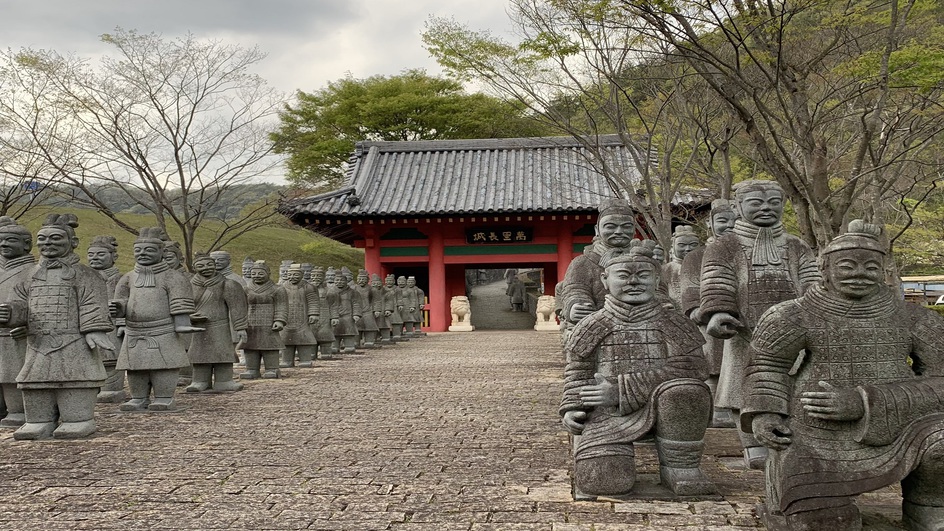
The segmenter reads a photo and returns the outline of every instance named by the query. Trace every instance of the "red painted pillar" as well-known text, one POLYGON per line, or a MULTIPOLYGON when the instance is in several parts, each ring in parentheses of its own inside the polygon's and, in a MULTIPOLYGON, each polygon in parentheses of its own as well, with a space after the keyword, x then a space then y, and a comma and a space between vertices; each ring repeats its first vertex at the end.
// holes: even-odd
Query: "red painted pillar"
POLYGON ((446 274, 444 260, 444 241, 440 225, 434 227, 429 234, 429 291, 428 295, 430 315, 429 329, 433 332, 442 332, 447 330, 450 323, 451 317, 449 310, 449 302, 447 298, 446 283, 446 274))
POLYGON ((383 269, 380 260, 380 245, 373 228, 368 228, 365 232, 365 268, 369 274, 379 274, 383 279, 383 269))
MULTIPOLYGON (((565 273, 573 258, 573 231, 572 227, 564 227, 558 236, 557 261, 557 282, 561 282, 564 279, 565 273)), ((545 291, 553 295, 555 291, 555 286, 546 286, 545 291)))

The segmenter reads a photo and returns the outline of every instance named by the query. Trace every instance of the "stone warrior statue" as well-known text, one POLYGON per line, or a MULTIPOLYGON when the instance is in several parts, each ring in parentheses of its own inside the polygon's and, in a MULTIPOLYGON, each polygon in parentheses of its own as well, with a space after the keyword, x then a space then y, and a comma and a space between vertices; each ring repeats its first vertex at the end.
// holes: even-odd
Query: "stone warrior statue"
POLYGON ((676 309, 681 309, 681 266, 684 259, 688 254, 698 248, 700 244, 700 239, 691 226, 677 226, 674 232, 672 238, 671 261, 662 266, 662 273, 663 281, 667 288, 668 297, 676 309))
POLYGON ((316 351, 317 342, 312 327, 318 321, 318 296, 315 288, 303 279, 303 272, 299 263, 292 263, 285 270, 283 275, 286 281, 282 284, 287 296, 287 320, 285 326, 280 333, 283 344, 281 367, 294 367, 296 354, 299 362, 299 367, 311 367, 316 351))
POLYGON ((380 347, 377 340, 379 333, 379 328, 377 320, 377 316, 380 312, 379 310, 382 305, 382 301, 375 300, 375 294, 372 289, 368 284, 369 278, 368 274, 366 270, 360 269, 356 277, 354 291, 359 298, 362 312, 362 317, 356 322, 360 337, 360 344, 365 348, 376 348, 380 347))
MULTIPOLYGON (((178 242, 170 240, 170 236, 166 232, 162 232, 161 237, 164 243, 163 260, 169 267, 169 274, 176 274, 182 277, 184 282, 189 284, 191 276, 184 267, 184 255, 178 242)), ((188 386, 192 381, 192 367, 189 363, 188 365, 179 369, 178 386, 188 386)), ((184 343, 185 350, 189 350, 189 347, 192 336, 186 336, 182 337, 184 343)))
POLYGON ((409 276, 407 279, 407 287, 413 291, 413 297, 415 298, 416 304, 413 311, 414 326, 412 330, 413 336, 424 336, 427 334, 421 330, 424 319, 423 310, 425 306, 425 292, 417 286, 415 277, 409 276))
POLYGON ((240 391, 244 385, 233 380, 233 367, 236 360, 235 347, 247 340, 247 325, 248 303, 244 288, 234 281, 226 278, 217 271, 214 259, 207 254, 197 253, 192 262, 196 273, 190 280, 196 309, 191 316, 192 321, 202 327, 204 331, 193 333, 188 355, 193 367, 192 382, 185 390, 190 393, 209 391, 240 391))
MULTIPOLYGON (((28 229, 18 224, 11 217, 3 216, 0 220, 0 301, 12 300, 15 296, 14 288, 19 284, 28 280, 36 260, 30 252, 32 245, 32 237, 28 229)), ((22 392, 17 387, 16 378, 23 367, 27 348, 27 340, 25 335, 19 334, 17 338, 12 335, 13 328, 2 326, 0 330, 0 391, 0 410, 4 410, 0 426, 5 427, 18 427, 24 424, 25 418, 22 392)))
POLYGON ((509 295, 511 303, 512 311, 519 312, 524 311, 523 305, 525 300, 526 294, 525 286, 518 276, 514 276, 508 286, 506 292, 509 295))
POLYGON ((223 276, 238 283, 242 286, 247 286, 249 282, 241 276, 233 272, 231 264, 231 256, 229 252, 224 250, 220 250, 216 251, 211 251, 210 256, 215 260, 218 270, 223 276))
POLYGON ((189 276, 184 269, 183 260, 184 255, 179 243, 175 241, 169 240, 169 236, 164 232, 161 237, 164 241, 164 250, 162 254, 162 258, 168 265, 172 269, 188 277, 189 281, 189 276))
POLYGON ((248 281, 250 278, 250 274, 251 268, 255 260, 251 256, 247 256, 244 260, 241 265, 241 274, 245 281, 248 281))
POLYGON ((611 251, 602 260, 604 285, 608 292, 602 309, 581 320, 575 327, 564 348, 567 359, 564 396, 560 409, 564 426, 577 436, 574 447, 576 491, 590 495, 616 495, 630 493, 635 481, 634 442, 654 434, 662 484, 680 496, 714 494, 715 488, 699 469, 704 446, 703 440, 711 412, 711 395, 706 383, 707 369, 702 350, 703 339, 694 323, 674 310, 667 309, 656 297, 661 264, 652 257, 652 242, 640 242, 629 249, 611 251))
POLYGON ((279 333, 285 326, 288 312, 286 292, 284 288, 273 283, 270 278, 270 270, 264 261, 255 261, 251 269, 251 282, 245 288, 249 305, 248 314, 247 340, 243 346, 247 370, 239 376, 243 379, 256 379, 260 377, 261 364, 264 359, 265 371, 261 377, 274 379, 280 377, 279 362, 279 352, 284 346, 279 333))
POLYGON ((400 315, 403 329, 402 335, 405 339, 414 337, 415 323, 415 309, 417 304, 415 291, 408 287, 406 276, 398 276, 396 284, 396 299, 397 309, 400 315))
MULTIPOLYGON (((704 350, 708 361, 709 377, 706 382, 712 391, 713 397, 717 397, 717 387, 722 364, 725 341, 708 334, 699 309, 702 266, 706 246, 696 248, 687 254, 682 262, 679 273, 681 292, 679 309, 697 323, 706 339, 704 350)), ((708 222, 709 236, 708 245, 712 244, 716 239, 734 228, 737 215, 734 202, 727 199, 717 199, 712 201, 708 222)), ((715 406, 711 426, 731 428, 737 425, 727 409, 715 406)))
POLYGON ((390 316, 393 312, 388 305, 388 301, 382 280, 378 274, 371 275, 370 294, 370 299, 373 304, 374 317, 378 327, 379 334, 378 343, 386 344, 391 342, 391 331, 390 316))
POLYGON ((562 316, 571 327, 591 313, 603 307, 606 290, 601 281, 603 269, 600 265, 601 258, 612 249, 629 247, 634 238, 635 230, 635 214, 626 200, 614 199, 603 202, 600 206, 598 221, 595 228, 596 236, 593 245, 586 248, 583 255, 576 257, 567 269, 559 294, 561 294, 562 316))
POLYGON ((344 274, 336 276, 335 284, 336 290, 335 292, 339 302, 338 322, 334 329, 334 334, 338 341, 341 352, 348 353, 354 353, 357 347, 358 335, 357 323, 363 314, 360 298, 351 287, 350 282, 344 274))
POLYGON ((182 334, 204 330, 191 326, 190 317, 194 310, 192 290, 186 278, 163 261, 164 242, 161 237, 163 230, 157 227, 142 228, 134 243, 135 268, 121 277, 109 307, 112 317, 126 319, 117 368, 126 371, 132 399, 119 406, 122 411, 138 411, 142 410, 161 411, 174 409, 174 399, 180 368, 190 366, 182 334), (153 389, 154 401, 148 399, 153 389))
MULTIPOLYGON (((113 297, 119 280, 122 276, 115 264, 118 243, 114 236, 95 236, 90 243, 87 252, 89 266, 100 274, 106 283, 109 298, 113 297)), ((101 353, 107 376, 105 382, 98 395, 98 401, 105 403, 123 402, 126 398, 124 387, 125 373, 116 369, 118 357, 117 349, 113 350, 102 349, 101 353)), ((120 346, 116 332, 111 332, 110 336, 114 345, 120 346)), ((125 320, 121 321, 118 325, 123 326, 125 320)))
POLYGON ((335 294, 330 294, 325 282, 325 272, 320 266, 313 268, 311 275, 312 282, 317 298, 317 304, 316 308, 317 320, 315 326, 316 352, 312 355, 316 359, 319 355, 323 358, 330 358, 333 354, 333 345, 336 340, 333 329, 337 322, 339 315, 339 302, 335 294))
POLYGON ((384 285, 385 297, 385 314, 389 311, 388 319, 391 329, 391 342, 408 341, 408 337, 403 336, 403 321, 400 310, 399 299, 399 293, 394 274, 389 274, 385 279, 384 285))
POLYGON ((944 330, 944 319, 933 311, 900 300, 892 289, 884 285, 885 247, 879 240, 881 228, 854 219, 845 234, 833 239, 822 252, 820 266, 824 279, 821 285, 811 287, 801 298, 776 305, 762 316, 755 331, 746 372, 741 424, 772 450, 768 465, 768 513, 774 521, 781 515, 789 530, 860 530, 861 522, 853 497, 901 481, 904 522, 908 530, 944 530, 944 381, 944 346, 939 342, 944 330))
MULTIPOLYGON (((774 304, 801 296, 807 288, 820 280, 815 258, 809 246, 797 237, 785 233, 781 220, 784 202, 782 189, 774 181, 752 180, 735 184, 735 198, 740 216, 733 230, 720 237, 706 249, 702 264, 700 317, 710 335, 729 341, 723 360, 715 402, 717 407, 731 409, 736 417, 741 407, 743 370, 747 363, 748 349, 754 328, 761 315, 774 304)), ((747 433, 739 432, 747 466, 758 469, 764 466, 768 450, 747 433)))
POLYGON ((97 272, 80 263, 74 249, 79 245, 74 230, 79 224, 73 214, 49 214, 37 234, 36 243, 42 259, 14 289, 11 300, 0 306, 0 322, 12 327, 11 336, 17 338, 27 335, 27 349, 23 367, 17 377, 18 387, 23 394, 26 423, 14 432, 14 439, 41 439, 51 435, 57 438, 82 438, 95 432, 94 411, 98 392, 106 377, 100 354, 101 349, 115 349, 107 333, 114 328, 107 309, 108 296, 105 282, 97 272))

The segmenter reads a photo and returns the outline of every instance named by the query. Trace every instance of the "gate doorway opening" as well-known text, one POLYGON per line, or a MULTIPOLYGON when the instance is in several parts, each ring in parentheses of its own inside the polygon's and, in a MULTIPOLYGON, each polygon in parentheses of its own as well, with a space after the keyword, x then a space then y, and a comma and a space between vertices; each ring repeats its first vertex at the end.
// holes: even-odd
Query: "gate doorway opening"
POLYGON ((536 301, 544 292, 544 269, 539 267, 519 267, 497 268, 466 268, 466 293, 469 298, 472 313, 471 324, 478 330, 518 330, 533 329, 536 321, 535 314, 536 301), (520 287, 512 287, 515 280, 520 283, 520 287))

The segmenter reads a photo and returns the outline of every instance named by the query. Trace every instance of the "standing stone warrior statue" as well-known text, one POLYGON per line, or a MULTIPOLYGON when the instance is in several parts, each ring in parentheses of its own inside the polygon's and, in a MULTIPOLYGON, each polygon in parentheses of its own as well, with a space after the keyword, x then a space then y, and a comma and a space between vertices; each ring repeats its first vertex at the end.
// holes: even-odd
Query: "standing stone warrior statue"
POLYGON ((361 318, 363 313, 360 298, 351 287, 347 277, 342 274, 336 276, 335 286, 339 304, 338 322, 334 329, 334 333, 339 343, 340 351, 346 353, 354 353, 357 347, 358 335, 357 323, 361 318))
POLYGON ((944 530, 944 346, 939 342, 944 330, 944 319, 933 311, 902 301, 892 289, 884 285, 885 247, 879 240, 881 228, 854 219, 846 232, 827 245, 820 256, 823 284, 812 287, 800 298, 776 305, 761 317, 753 337, 740 422, 771 450, 768 466, 767 529, 814 530, 860 530, 861 520, 853 497, 901 481, 905 529, 944 530))
POLYGON ((427 334, 422 331, 422 325, 424 321, 423 309, 425 308, 425 292, 418 286, 417 286, 415 277, 409 276, 407 279, 407 287, 413 290, 416 303, 413 313, 414 323, 414 327, 412 332, 414 336, 424 336, 427 334))
MULTIPOLYGON (((732 409, 736 417, 741 407, 743 372, 747 360, 749 343, 757 322, 762 314, 774 304, 801 296, 807 288, 820 280, 815 258, 809 246, 797 237, 785 233, 781 220, 784 202, 782 189, 773 181, 754 180, 738 183, 735 187, 735 198, 740 216, 733 230, 720 237, 706 249, 702 264, 700 317, 710 335, 730 341, 725 352, 715 401, 717 407, 732 409)), ((751 435, 742 431, 740 435, 746 463, 751 468, 762 468, 768 452, 751 435)))
POLYGON ((634 442, 654 434, 662 484, 680 496, 714 494, 714 486, 699 469, 704 446, 704 437, 711 411, 711 395, 706 383, 707 369, 702 350, 703 339, 695 324, 656 299, 661 264, 653 258, 651 246, 640 243, 629 249, 613 250, 602 259, 602 280, 608 292, 603 308, 577 323, 565 347, 567 359, 564 396, 560 409, 564 425, 572 434, 579 435, 574 444, 575 487, 578 492, 589 495, 617 495, 630 493, 635 481, 634 442))
POLYGON ((214 258, 198 252, 193 261, 195 273, 190 280, 195 306, 191 320, 205 330, 192 334, 192 340, 188 353, 193 369, 191 384, 186 388, 186 392, 193 393, 211 390, 217 392, 242 390, 244 385, 233 380, 236 346, 247 341, 248 301, 243 287, 233 280, 225 278, 217 271, 214 258))
MULTIPOLYGON (((708 334, 705 328, 706 323, 702 321, 700 309, 700 292, 702 265, 706 247, 698 247, 685 256, 679 272, 681 288, 680 307, 681 311, 697 323, 706 339, 704 350, 708 361, 709 373, 708 384, 712 391, 713 397, 717 397, 717 387, 722 364, 725 341, 708 334)), ((711 202, 708 224, 708 228, 711 235, 707 241, 710 246, 717 238, 733 229, 737 216, 734 202, 727 199, 717 199, 711 202)), ((711 427, 735 427, 735 423, 727 409, 721 408, 715 405, 711 427)))
POLYGON ((619 199, 604 201, 600 206, 598 221, 595 228, 596 236, 593 245, 586 248, 583 255, 576 257, 567 268, 563 283, 561 302, 563 310, 563 318, 572 326, 591 313, 603 307, 606 290, 601 280, 602 268, 600 264, 601 257, 614 248, 627 248, 633 240, 636 228, 635 223, 635 214, 627 202, 619 199))
POLYGON ((231 254, 227 251, 219 250, 217 251, 213 251, 209 254, 215 261, 219 272, 225 277, 235 281, 242 286, 247 286, 249 282, 241 276, 234 273, 231 266, 231 254))
POLYGON ((295 365, 296 353, 300 367, 311 367, 317 344, 316 338, 312 326, 318 321, 318 297, 315 288, 303 279, 303 273, 300 264, 294 263, 289 265, 284 274, 285 282, 281 285, 286 290, 288 309, 286 325, 280 332, 283 345, 281 367, 291 367, 295 365))
MULTIPOLYGON (((189 284, 191 276, 184 267, 184 255, 178 242, 170 240, 169 236, 166 232, 162 232, 161 237, 164 243, 163 260, 169 267, 169 274, 178 274, 183 278, 185 283, 189 284)), ((179 369, 178 386, 186 386, 190 384, 192 380, 192 365, 188 365, 179 369)), ((183 336, 185 350, 189 350, 189 345, 191 340, 191 336, 183 336)))
POLYGON ((51 435, 57 438, 82 438, 95 432, 94 409, 98 392, 106 377, 100 354, 100 349, 115 349, 107 334, 113 327, 107 308, 108 295, 105 282, 97 272, 80 263, 74 249, 79 245, 73 229, 79 225, 73 214, 49 214, 37 234, 36 241, 41 260, 14 289, 8 302, 0 305, 0 322, 12 327, 11 336, 17 338, 27 335, 27 347, 24 364, 16 379, 23 396, 26 423, 14 432, 14 439, 41 439, 51 435))
POLYGON ((371 275, 370 294, 370 298, 375 320, 377 324, 379 336, 378 341, 380 344, 391 343, 391 331, 390 316, 393 311, 389 309, 385 290, 381 279, 378 274, 371 275))
POLYGON ((333 354, 332 346, 336 340, 333 330, 339 318, 339 302, 336 296, 330 295, 325 284, 325 272, 320 266, 312 269, 312 283, 317 299, 316 311, 317 320, 314 326, 317 349, 312 358, 317 358, 319 354, 322 358, 329 357, 333 354))
POLYGON ((378 303, 375 299, 371 288, 368 284, 369 278, 368 274, 366 270, 360 269, 356 278, 354 290, 356 295, 360 300, 362 315, 360 319, 356 323, 360 338, 360 343, 366 348, 371 348, 380 347, 377 343, 377 338, 379 334, 379 327, 376 318, 378 303))
POLYGON ((699 247, 700 239, 691 226, 678 226, 675 230, 672 239, 671 261, 662 266, 662 274, 663 282, 667 287, 669 298, 676 309, 681 309, 681 293, 682 289, 680 272, 683 261, 687 255, 699 247))
POLYGON ((401 312, 402 306, 399 302, 400 300, 400 294, 393 274, 389 274, 385 279, 384 289, 385 291, 385 313, 390 312, 388 317, 391 327, 391 342, 404 341, 408 341, 409 338, 403 336, 403 321, 401 312))
POLYGON ((409 288, 407 284, 407 280, 405 276, 398 276, 396 286, 397 308, 403 323, 403 338, 410 338, 414 336, 415 324, 415 311, 417 303, 415 291, 409 288))
POLYGON ((254 262, 254 260, 251 256, 247 256, 242 263, 241 268, 241 272, 242 276, 247 283, 250 277, 251 268, 254 262))
POLYGON ((142 228, 134 243, 133 252, 136 263, 134 269, 121 277, 109 306, 112 317, 126 319, 117 368, 126 372, 132 398, 119 407, 124 411, 152 410, 159 411, 174 409, 174 399, 180 368, 190 366, 183 334, 202 330, 191 325, 190 316, 194 310, 193 294, 188 279, 163 261, 164 242, 161 238, 162 229, 156 227, 142 228), (152 390, 155 399, 148 400, 152 390))
POLYGON ((254 379, 263 378, 274 379, 280 377, 279 360, 279 351, 284 347, 279 332, 284 328, 288 315, 287 295, 284 288, 273 283, 270 278, 270 271, 264 260, 254 262, 250 273, 251 281, 245 288, 248 301, 248 316, 247 339, 243 346, 247 370, 239 376, 243 379, 254 379), (265 372, 261 374, 261 365, 264 360, 265 372))
POLYGON ((331 348, 331 354, 335 354, 340 352, 340 337, 337 336, 336 330, 339 323, 340 315, 340 298, 337 286, 338 278, 341 276, 337 270, 329 266, 325 272, 325 278, 324 283, 326 296, 331 304, 338 310, 338 319, 331 319, 332 328, 332 332, 335 338, 331 348))
POLYGON ((523 304, 524 304, 526 292, 524 283, 516 275, 510 282, 506 291, 510 298, 512 311, 519 312, 524 311, 523 304))
MULTIPOLYGON (((19 284, 27 281, 36 261, 30 252, 32 245, 32 238, 28 229, 18 224, 11 217, 3 216, 0 220, 0 301, 9 301, 15 298, 14 288, 19 284)), ((17 387, 16 378, 23 367, 27 348, 27 337, 19 333, 17 337, 12 336, 13 327, 1 326, 0 331, 0 389, 0 410, 4 411, 0 426, 5 427, 18 427, 24 424, 25 418, 22 392, 17 387)))
POLYGON ((289 268, 295 262, 292 260, 282 260, 279 267, 278 279, 277 284, 283 284, 286 279, 286 274, 289 268))
POLYGON ((189 281, 189 276, 184 268, 183 261, 183 252, 178 242, 170 240, 166 233, 162 233, 162 238, 164 241, 164 249, 162 254, 162 258, 168 265, 172 269, 186 276, 189 281))
MULTIPOLYGON (((115 264, 118 243, 114 236, 95 236, 89 245, 87 255, 89 266, 100 274, 106 283, 109 298, 113 297, 119 280, 122 276, 115 264)), ((98 395, 98 402, 108 403, 123 402, 126 398, 124 388, 125 372, 117 370, 118 350, 100 349, 107 376, 105 382, 98 395)), ((116 332, 109 332, 112 342, 116 347, 120 345, 116 332)), ((120 325, 124 325, 123 319, 120 325)))
POLYGON ((354 276, 350 269, 343 265, 340 271, 340 276, 343 277, 349 287, 353 288, 355 285, 354 276))

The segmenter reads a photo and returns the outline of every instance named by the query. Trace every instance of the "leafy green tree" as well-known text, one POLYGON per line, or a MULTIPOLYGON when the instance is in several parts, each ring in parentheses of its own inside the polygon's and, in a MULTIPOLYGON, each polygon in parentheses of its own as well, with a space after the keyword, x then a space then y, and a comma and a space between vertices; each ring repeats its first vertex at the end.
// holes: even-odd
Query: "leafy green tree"
MULTIPOLYGON (((750 174, 775 178, 793 201, 801 234, 816 247, 834 237, 848 218, 863 215, 881 223, 889 213, 887 208, 907 197, 920 197, 937 175, 927 152, 939 151, 944 122, 942 91, 944 87, 944 27, 940 5, 935 0, 895 0, 877 3, 867 0, 782 2, 694 0, 512 0, 511 15, 522 40, 513 44, 443 19, 432 19, 423 38, 429 50, 451 73, 540 106, 569 93, 568 103, 595 102, 582 111, 588 125, 597 123, 598 110, 623 110, 623 115, 609 113, 631 147, 659 141, 660 172, 667 161, 684 171, 687 155, 709 154, 723 176, 736 179, 737 155, 755 162, 750 174), (662 72, 664 97, 641 99, 639 78, 654 89, 662 72), (678 125, 702 135, 677 136, 678 125), (655 117, 667 126, 647 132, 655 117), (671 157, 664 149, 687 143, 671 157), (643 74, 635 80, 622 75, 633 70, 643 74), (613 98, 599 98, 608 89, 613 98)), ((675 181, 660 177, 669 190, 675 181)))
POLYGON ((343 178, 345 166, 357 141, 402 141, 477 138, 503 138, 539 136, 545 132, 538 124, 526 117, 524 106, 480 94, 467 94, 459 82, 427 75, 423 70, 408 70, 397 76, 374 76, 364 79, 342 78, 313 93, 298 91, 295 104, 287 104, 280 114, 281 126, 270 135, 276 152, 288 155, 287 165, 290 179, 296 183, 328 189, 337 187, 343 178))
POLYGON ((456 78, 485 85, 489 89, 530 108, 535 117, 560 134, 572 135, 588 153, 586 164, 605 177, 611 189, 628 200, 644 219, 647 234, 669 247, 673 222, 679 212, 671 205, 680 192, 691 188, 720 190, 723 195, 729 193, 736 167, 730 152, 730 136, 738 129, 728 124, 717 99, 709 96, 704 87, 691 81, 696 77, 690 66, 656 50, 638 52, 636 37, 614 22, 606 9, 590 1, 512 0, 511 16, 521 40, 514 44, 483 31, 472 31, 447 18, 431 18, 423 37, 427 49, 456 78), (599 135, 618 134, 626 157, 614 157, 612 148, 598 142, 599 135))

